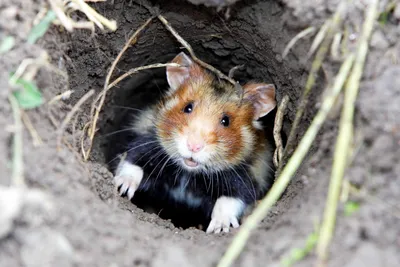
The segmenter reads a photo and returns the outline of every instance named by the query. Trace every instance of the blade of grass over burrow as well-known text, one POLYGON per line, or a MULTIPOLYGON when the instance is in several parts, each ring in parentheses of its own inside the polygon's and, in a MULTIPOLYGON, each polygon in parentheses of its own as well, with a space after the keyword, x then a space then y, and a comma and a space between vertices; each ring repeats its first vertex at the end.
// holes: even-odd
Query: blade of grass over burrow
POLYGON ((228 267, 232 265, 235 259, 239 256, 252 232, 266 215, 279 198, 286 188, 292 177, 297 170, 310 148, 317 134, 322 126, 335 102, 335 101, 341 90, 350 70, 354 60, 354 55, 350 54, 342 65, 329 94, 323 99, 321 107, 292 156, 271 189, 253 212, 246 220, 233 240, 231 244, 217 266, 220 267, 228 267))
POLYGON ((335 227, 337 207, 339 199, 340 191, 343 178, 346 167, 353 136, 353 123, 355 104, 359 89, 360 82, 368 50, 368 44, 378 12, 379 0, 372 0, 369 4, 365 21, 363 27, 362 34, 359 40, 358 47, 356 51, 356 57, 354 65, 345 89, 345 94, 339 129, 339 132, 336 144, 328 195, 324 212, 324 219, 322 224, 317 247, 318 262, 318 266, 325 266, 328 255, 328 251, 335 227))
MULTIPOLYGON (((299 124, 301 120, 305 109, 308 103, 308 100, 311 90, 314 86, 318 71, 319 70, 326 55, 329 49, 329 46, 334 35, 339 27, 339 25, 342 20, 342 16, 346 7, 346 0, 342 0, 339 5, 335 13, 328 24, 330 26, 326 29, 325 38, 322 42, 318 50, 314 60, 312 64, 310 72, 302 95, 301 100, 298 106, 294 121, 291 127, 291 130, 288 137, 286 147, 283 153, 283 160, 292 151, 294 144, 295 139, 299 124)), ((278 170, 278 174, 281 172, 282 164, 278 170)))

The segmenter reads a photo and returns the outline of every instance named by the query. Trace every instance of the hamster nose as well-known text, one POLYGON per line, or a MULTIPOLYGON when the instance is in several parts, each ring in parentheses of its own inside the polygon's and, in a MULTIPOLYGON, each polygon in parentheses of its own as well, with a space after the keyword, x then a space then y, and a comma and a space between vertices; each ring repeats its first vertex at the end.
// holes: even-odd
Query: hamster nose
POLYGON ((190 151, 194 152, 198 152, 204 148, 204 142, 202 141, 194 141, 188 140, 187 142, 187 146, 190 151))

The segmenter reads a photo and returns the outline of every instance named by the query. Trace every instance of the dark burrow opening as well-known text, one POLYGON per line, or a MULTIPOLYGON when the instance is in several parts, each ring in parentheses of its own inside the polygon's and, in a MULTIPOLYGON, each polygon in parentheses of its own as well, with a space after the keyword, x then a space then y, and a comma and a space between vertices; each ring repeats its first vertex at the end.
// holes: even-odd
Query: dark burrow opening
MULTIPOLYGON (((103 147, 107 163, 111 170, 115 170, 122 157, 121 153, 127 151, 126 144, 130 142, 133 121, 139 117, 141 112, 147 107, 158 102, 166 93, 168 86, 165 67, 161 69, 154 71, 149 71, 135 76, 127 80, 121 87, 121 94, 116 95, 114 104, 110 106, 118 114, 114 119, 112 124, 109 124, 103 136, 103 147)), ((151 194, 141 191, 137 191, 132 201, 136 206, 150 213, 154 213, 164 219, 170 220, 175 226, 183 228, 196 227, 203 229, 209 224, 209 219, 205 217, 202 212, 185 204, 173 202, 167 203, 163 197, 156 194, 151 194)), ((270 144, 274 144, 273 135, 272 135, 275 116, 276 112, 276 108, 260 120, 264 127, 266 138, 270 144)), ((149 164, 162 165, 164 159, 150 153, 150 157, 149 164)), ((223 188, 222 180, 214 181, 217 187, 223 188)), ((159 172, 155 172, 152 176, 156 175, 158 179, 163 179, 159 172)), ((170 58, 166 58, 163 62, 172 60, 170 58)), ((285 141, 285 132, 283 136, 285 141)))
MULTIPOLYGON (((242 84, 251 81, 270 83, 276 86, 276 99, 279 104, 284 94, 288 94, 291 100, 284 118, 283 135, 287 135, 295 113, 295 107, 307 74, 298 59, 305 51, 304 46, 297 46, 285 61, 280 55, 293 33, 285 27, 283 19, 285 11, 278 1, 242 1, 232 9, 231 18, 227 20, 213 9, 197 6, 181 1, 157 1, 150 3, 146 7, 133 1, 130 5, 124 1, 114 1, 114 3, 98 3, 94 5, 99 10, 103 10, 105 16, 117 19, 119 27, 115 33, 100 33, 88 42, 86 34, 76 34, 74 44, 76 53, 72 52, 68 54, 75 63, 75 68, 71 73, 73 88, 82 87, 102 88, 109 66, 129 37, 143 22, 151 16, 147 7, 157 8, 183 38, 190 43, 199 58, 227 74, 230 69, 239 65, 244 65, 235 72, 234 78, 242 84), (77 72, 78 67, 83 72, 77 72)), ((118 163, 120 159, 115 157, 115 151, 127 132, 119 130, 132 119, 132 114, 155 102, 167 88, 165 67, 141 72, 122 82, 108 94, 101 116, 98 134, 93 148, 94 159, 110 167, 112 163, 118 163)), ((139 37, 137 43, 128 50, 120 61, 111 81, 134 67, 157 63, 166 63, 184 49, 156 18, 139 37)), ((201 214, 172 206, 166 207, 164 203, 137 191, 133 201, 135 205, 149 212, 155 213, 166 219, 170 219, 178 227, 201 226, 205 227, 207 223, 201 214)), ((265 127, 272 133, 276 109, 263 119, 265 127)), ((297 129, 301 132, 305 125, 297 129)))

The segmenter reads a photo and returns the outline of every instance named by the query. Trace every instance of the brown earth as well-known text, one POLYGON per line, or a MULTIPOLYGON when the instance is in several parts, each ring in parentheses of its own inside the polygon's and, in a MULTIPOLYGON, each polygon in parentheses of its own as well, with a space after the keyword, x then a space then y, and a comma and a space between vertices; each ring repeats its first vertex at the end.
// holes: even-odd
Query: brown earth
MULTIPOLYGON (((157 7, 202 59, 226 72, 235 65, 246 64, 235 76, 242 82, 253 78, 277 85, 277 100, 281 101, 283 94, 289 94, 290 101, 283 131, 287 134, 294 116, 296 105, 307 77, 310 64, 305 58, 312 38, 299 41, 286 59, 282 59, 281 54, 285 46, 296 33, 309 26, 319 26, 335 11, 338 1, 332 0, 310 1, 277 1, 243 0, 231 6, 229 21, 214 9, 195 5, 182 1, 126 1, 118 0, 93 4, 94 8, 107 17, 117 20, 118 29, 115 33, 97 31, 94 35, 85 30, 76 30, 72 34, 54 25, 36 45, 28 45, 25 41, 36 15, 45 4, 41 1, 5 0, 0 3, 0 40, 10 34, 18 40, 12 50, 1 56, 0 63, 0 107, 1 111, 0 122, 0 174, 0 266, 214 266, 235 234, 206 235, 202 230, 177 228, 170 222, 136 208, 132 203, 116 195, 104 153, 104 137, 121 117, 116 105, 130 105, 133 97, 140 97, 145 90, 149 77, 158 77, 155 71, 136 76, 109 94, 100 118, 100 124, 91 158, 87 163, 81 160, 78 136, 87 119, 90 103, 84 105, 77 121, 76 131, 69 127, 65 137, 75 148, 56 149, 57 132, 49 117, 47 104, 26 112, 43 141, 42 145, 35 147, 27 130, 23 130, 23 148, 25 179, 29 189, 22 191, 11 186, 11 169, 13 125, 12 111, 7 98, 9 92, 8 75, 17 68, 23 59, 37 57, 45 50, 51 58, 52 68, 42 68, 35 80, 47 101, 68 89, 76 90, 70 99, 53 107, 52 114, 60 122, 73 105, 90 89, 100 92, 111 63, 133 31, 152 15, 149 11, 157 7)), ((385 25, 376 23, 357 104, 354 153, 346 178, 362 190, 359 195, 350 194, 350 199, 360 203, 360 209, 350 216, 345 216, 341 202, 328 266, 365 267, 387 266, 391 267, 400 266, 400 178, 400 64, 400 7, 398 3, 396 8, 385 25)), ((333 112, 309 156, 283 196, 252 236, 235 266, 279 266, 281 258, 287 256, 292 248, 303 247, 315 224, 322 216, 329 180, 338 114, 333 112)), ((156 19, 120 62, 116 76, 136 66, 167 61, 180 51, 180 46, 156 19)), ((299 133, 303 132, 313 115, 323 89, 337 69, 338 63, 329 61, 325 63, 299 133)), ((364 6, 369 1, 356 1, 348 9, 346 25, 356 39, 360 32, 364 6)), ((313 253, 295 266, 312 266, 315 259, 313 253)), ((387 1, 381 1, 383 10, 387 1)))

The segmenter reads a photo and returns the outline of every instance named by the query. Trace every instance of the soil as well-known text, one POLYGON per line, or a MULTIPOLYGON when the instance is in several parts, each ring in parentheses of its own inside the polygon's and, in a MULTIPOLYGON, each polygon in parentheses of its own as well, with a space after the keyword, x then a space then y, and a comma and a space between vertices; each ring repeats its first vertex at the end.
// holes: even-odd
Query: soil
MULTIPOLYGON (((111 92, 101 113, 99 127, 90 161, 81 161, 79 135, 88 118, 90 103, 83 105, 75 125, 66 129, 65 140, 72 145, 56 149, 57 130, 49 117, 49 104, 25 112, 43 141, 43 145, 35 146, 28 131, 23 128, 24 175, 27 189, 11 187, 13 118, 7 96, 12 89, 8 84, 8 76, 25 58, 36 58, 45 50, 50 57, 51 67, 41 69, 35 79, 46 101, 70 88, 75 91, 69 100, 58 102, 51 110, 53 121, 62 121, 73 105, 90 89, 100 92, 110 65, 130 35, 152 15, 150 11, 159 10, 189 43, 200 58, 226 73, 234 66, 246 64, 234 77, 243 83, 251 79, 275 83, 279 102, 286 93, 290 99, 283 131, 288 134, 311 63, 306 57, 312 38, 300 40, 285 59, 280 56, 287 43, 300 31, 310 26, 318 27, 332 15, 339 0, 303 1, 280 1, 242 0, 230 6, 229 19, 214 8, 176 0, 164 1, 115 0, 90 4, 100 13, 118 22, 117 32, 76 30, 70 34, 59 26, 52 26, 36 45, 26 44, 26 38, 38 13, 45 4, 41 1, 5 0, 0 3, 0 39, 10 34, 16 38, 16 45, 0 59, 0 87, 5 89, 0 92, 0 124, 3 129, 0 133, 0 210, 0 266, 215 266, 235 233, 211 235, 194 228, 182 229, 154 214, 146 212, 116 194, 106 160, 104 138, 121 120, 121 111, 114 107, 138 104, 142 96, 150 82, 156 82, 161 74, 151 71, 133 77, 111 92)), ((355 136, 352 158, 345 178, 361 190, 359 194, 350 194, 350 200, 360 203, 360 209, 348 217, 344 213, 344 203, 340 204, 335 234, 330 251, 329 267, 400 266, 400 180, 398 176, 400 172, 400 64, 400 9, 398 5, 385 24, 376 23, 356 105, 355 136)), ((293 248, 301 248, 322 216, 328 187, 339 112, 338 108, 325 125, 308 157, 281 199, 253 234, 235 266, 279 266, 282 257, 287 257, 293 248)), ((134 67, 168 61, 180 51, 180 46, 159 21, 155 20, 120 61, 115 77, 134 67)), ((322 91, 332 78, 339 63, 328 60, 319 76, 303 121, 298 131, 299 139, 315 113, 322 91)), ((363 11, 368 1, 356 1, 348 9, 346 24, 355 39, 360 33, 363 11)), ((295 266, 312 266, 316 257, 311 253, 295 266)), ((388 1, 381 1, 381 11, 388 1)))

